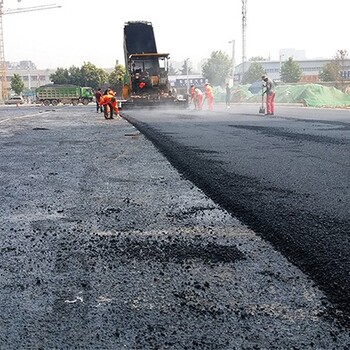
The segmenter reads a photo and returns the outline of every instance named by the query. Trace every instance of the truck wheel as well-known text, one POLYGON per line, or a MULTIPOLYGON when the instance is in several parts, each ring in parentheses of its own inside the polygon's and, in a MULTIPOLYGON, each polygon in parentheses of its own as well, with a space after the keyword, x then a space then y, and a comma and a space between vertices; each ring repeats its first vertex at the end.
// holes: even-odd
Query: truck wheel
POLYGON ((88 105, 89 101, 89 100, 85 98, 85 100, 84 98, 82 102, 83 104, 84 105, 88 105))
POLYGON ((52 102, 51 102, 53 106, 57 106, 58 105, 58 101, 56 100, 52 100, 52 102))
POLYGON ((78 105, 78 101, 76 100, 72 100, 72 105, 74 106, 78 105))
POLYGON ((50 100, 44 100, 43 102, 44 106, 49 106, 50 104, 50 100))

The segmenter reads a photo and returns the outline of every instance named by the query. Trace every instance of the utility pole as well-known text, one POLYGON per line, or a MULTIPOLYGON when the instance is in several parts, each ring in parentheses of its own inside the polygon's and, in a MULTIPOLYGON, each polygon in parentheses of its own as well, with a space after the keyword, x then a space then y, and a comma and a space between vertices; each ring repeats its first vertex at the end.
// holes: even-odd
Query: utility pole
MULTIPOLYGON (((6 65, 4 49, 3 21, 3 15, 7 14, 11 14, 27 12, 43 10, 56 8, 60 8, 60 6, 53 4, 38 6, 29 7, 23 8, 11 9, 4 11, 3 8, 3 4, 4 0, 0 0, 0 58, 1 80, 1 98, 3 101, 7 99, 7 92, 6 69, 6 65)), ((16 0, 19 2, 22 0, 16 0)))
POLYGON ((280 54, 279 57, 279 80, 281 81, 282 63, 282 57, 286 56, 284 54, 280 54))
POLYGON ((235 81, 234 77, 235 67, 235 40, 232 40, 228 42, 232 44, 232 84, 234 84, 234 79, 235 81))
POLYGON ((242 0, 242 80, 245 72, 245 70, 246 54, 246 36, 247 16, 247 0, 242 0))

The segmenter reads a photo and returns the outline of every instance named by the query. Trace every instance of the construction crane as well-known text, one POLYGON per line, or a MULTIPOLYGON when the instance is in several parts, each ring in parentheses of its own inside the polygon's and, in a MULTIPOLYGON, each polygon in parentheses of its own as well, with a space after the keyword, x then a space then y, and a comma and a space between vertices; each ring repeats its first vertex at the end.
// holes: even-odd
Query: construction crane
MULTIPOLYGON (((7 14, 11 14, 27 12, 43 10, 52 9, 62 7, 59 5, 51 4, 39 6, 35 6, 22 8, 11 9, 3 11, 3 1, 5 0, 0 0, 0 56, 1 78, 1 96, 3 101, 7 99, 7 91, 6 70, 6 66, 4 48, 3 22, 3 15, 7 14)), ((19 2, 22 0, 16 0, 19 2)))

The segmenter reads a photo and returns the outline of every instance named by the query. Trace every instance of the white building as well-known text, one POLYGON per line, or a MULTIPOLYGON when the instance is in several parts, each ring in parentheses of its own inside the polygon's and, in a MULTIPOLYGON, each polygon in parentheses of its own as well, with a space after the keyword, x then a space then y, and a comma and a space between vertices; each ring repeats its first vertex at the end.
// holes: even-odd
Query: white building
MULTIPOLYGON (((319 82, 319 74, 325 64, 329 63, 333 61, 332 59, 299 60, 295 59, 293 60, 298 63, 302 72, 301 82, 306 82, 315 83, 319 82)), ((274 80, 280 80, 280 73, 283 63, 290 57, 286 56, 280 56, 281 60, 277 61, 256 61, 260 63, 269 77, 274 80)), ((234 74, 235 82, 239 82, 242 80, 243 68, 243 64, 241 63, 235 67, 235 72, 234 74)), ((344 65, 342 73, 342 76, 350 80, 350 59, 344 60, 344 65)), ((246 72, 249 68, 253 61, 248 61, 244 63, 244 71, 246 72)))

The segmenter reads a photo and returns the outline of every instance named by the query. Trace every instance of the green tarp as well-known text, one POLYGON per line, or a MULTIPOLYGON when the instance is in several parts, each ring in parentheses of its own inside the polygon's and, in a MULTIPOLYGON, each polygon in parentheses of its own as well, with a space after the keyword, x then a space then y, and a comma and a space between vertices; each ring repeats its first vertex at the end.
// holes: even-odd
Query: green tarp
MULTIPOLYGON (((318 84, 307 84, 303 85, 280 85, 276 87, 276 94, 275 103, 301 103, 305 106, 312 107, 343 107, 350 106, 350 94, 347 94, 333 87, 328 87, 318 84)), ((261 93, 253 94, 247 89, 251 86, 249 85, 240 85, 232 88, 232 96, 231 101, 233 102, 261 103, 261 93)), ((218 87, 214 89, 214 97, 217 102, 225 102, 225 89, 218 87)))

